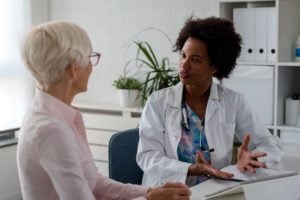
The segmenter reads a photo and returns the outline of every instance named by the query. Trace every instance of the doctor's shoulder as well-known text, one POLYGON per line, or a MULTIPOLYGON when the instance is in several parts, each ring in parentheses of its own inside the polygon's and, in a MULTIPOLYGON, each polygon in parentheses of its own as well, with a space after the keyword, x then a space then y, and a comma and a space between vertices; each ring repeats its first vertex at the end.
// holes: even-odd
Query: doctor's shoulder
POLYGON ((247 99, 243 93, 239 92, 229 88, 219 85, 218 84, 218 88, 219 94, 221 94, 223 96, 225 103, 228 102, 229 104, 233 104, 237 106, 242 106, 249 103, 247 100, 247 99))
POLYGON ((178 95, 176 95, 176 92, 179 92, 174 88, 176 87, 172 86, 170 87, 164 88, 154 92, 149 96, 149 99, 154 100, 165 100, 167 98, 171 98, 178 95))
POLYGON ((219 93, 222 93, 225 100, 228 100, 232 102, 240 102, 240 101, 244 102, 246 99, 244 94, 238 91, 236 91, 232 89, 219 85, 218 86, 219 93))

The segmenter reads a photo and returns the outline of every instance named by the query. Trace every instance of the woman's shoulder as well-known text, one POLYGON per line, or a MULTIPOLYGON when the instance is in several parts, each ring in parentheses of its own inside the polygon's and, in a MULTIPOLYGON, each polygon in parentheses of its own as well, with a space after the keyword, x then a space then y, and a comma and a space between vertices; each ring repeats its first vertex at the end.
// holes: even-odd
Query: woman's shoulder
POLYGON ((21 127, 21 134, 28 139, 30 139, 32 143, 38 144, 40 140, 42 140, 47 137, 54 137, 63 139, 65 136, 72 132, 72 128, 70 127, 63 121, 55 117, 49 113, 43 112, 34 112, 27 115, 24 120, 21 127))

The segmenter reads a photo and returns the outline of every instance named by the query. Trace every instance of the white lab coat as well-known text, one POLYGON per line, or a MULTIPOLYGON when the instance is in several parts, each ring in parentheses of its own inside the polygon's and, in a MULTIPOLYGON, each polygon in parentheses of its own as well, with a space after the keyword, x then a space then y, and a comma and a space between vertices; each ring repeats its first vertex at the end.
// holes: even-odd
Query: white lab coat
MULTIPOLYGON (((143 111, 140 123, 140 138, 138 146, 137 159, 138 164, 144 172, 143 180, 143 184, 149 186, 156 186, 166 182, 180 182, 185 183, 188 169, 190 163, 183 162, 178 160, 177 149, 181 136, 181 105, 183 85, 179 83, 175 86, 164 89, 153 93, 149 98, 143 111)), ((234 137, 234 134, 241 142, 246 133, 250 134, 250 150, 263 151, 267 153, 266 157, 259 159, 269 164, 273 164, 280 161, 282 154, 279 139, 271 135, 258 118, 251 110, 248 103, 242 94, 226 88, 213 82, 211 89, 206 110, 205 119, 205 131, 209 147, 215 149, 211 154, 211 164, 217 168, 223 168, 231 163, 234 137)))

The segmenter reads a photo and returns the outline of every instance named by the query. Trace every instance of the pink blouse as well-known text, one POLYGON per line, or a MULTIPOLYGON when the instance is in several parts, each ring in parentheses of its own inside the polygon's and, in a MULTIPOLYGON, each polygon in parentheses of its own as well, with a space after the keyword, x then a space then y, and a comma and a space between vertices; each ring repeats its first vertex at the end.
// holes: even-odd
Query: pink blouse
POLYGON ((29 199, 38 200, 54 200, 58 199, 67 200, 81 200, 104 199, 108 200, 115 199, 132 199, 141 196, 145 196, 147 187, 129 184, 124 184, 111 180, 104 176, 98 173, 87 142, 85 130, 81 115, 77 110, 52 96, 44 92, 38 90, 32 104, 25 117, 22 125, 19 140, 17 154, 18 169, 23 198, 25 200, 29 199))

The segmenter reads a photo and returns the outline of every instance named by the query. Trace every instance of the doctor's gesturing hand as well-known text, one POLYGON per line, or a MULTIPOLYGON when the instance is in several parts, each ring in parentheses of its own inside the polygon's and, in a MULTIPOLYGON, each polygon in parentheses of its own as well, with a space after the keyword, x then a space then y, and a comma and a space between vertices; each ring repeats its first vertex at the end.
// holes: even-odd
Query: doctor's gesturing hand
POLYGON ((233 174, 225 172, 222 171, 216 168, 215 168, 206 161, 202 153, 198 151, 196 154, 196 158, 197 162, 194 164, 190 165, 189 169, 188 170, 188 175, 194 176, 205 175, 214 176, 212 177, 226 178, 224 179, 230 178, 234 175, 233 174))
POLYGON ((242 172, 249 171, 253 173, 255 173, 255 168, 266 168, 266 164, 262 162, 259 162, 258 159, 259 157, 263 157, 267 155, 267 153, 263 152, 254 152, 248 151, 248 145, 250 141, 250 135, 248 134, 246 134, 241 145, 238 149, 237 156, 237 168, 242 172))

